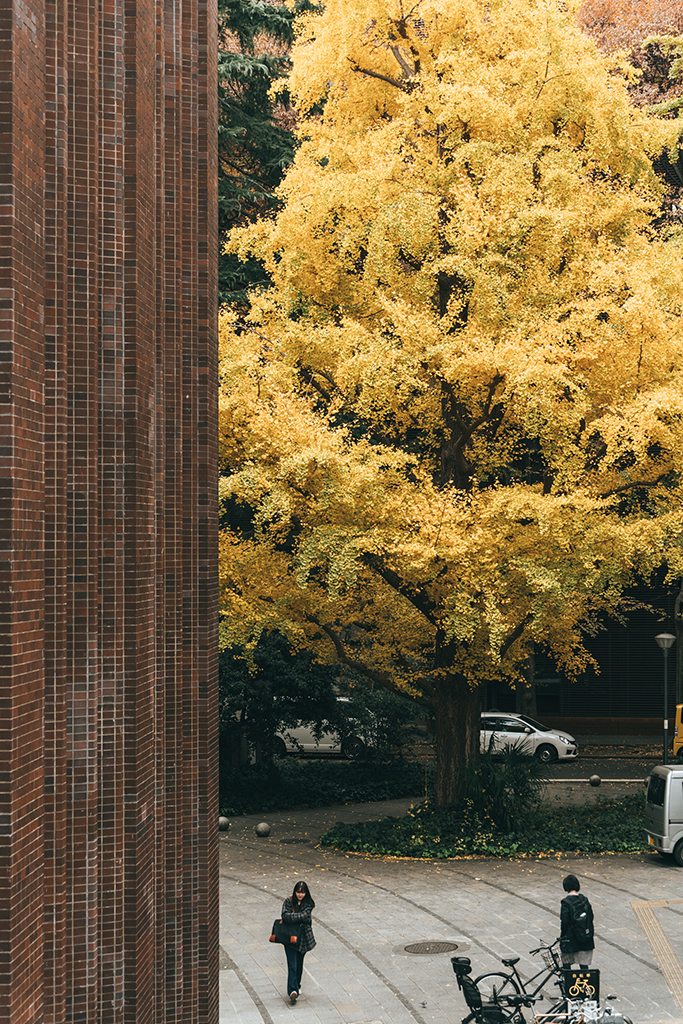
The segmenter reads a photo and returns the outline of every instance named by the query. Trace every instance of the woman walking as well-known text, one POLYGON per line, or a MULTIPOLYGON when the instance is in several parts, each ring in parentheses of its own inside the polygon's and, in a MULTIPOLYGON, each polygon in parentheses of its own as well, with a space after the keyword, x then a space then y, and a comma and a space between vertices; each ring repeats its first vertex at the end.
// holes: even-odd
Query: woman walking
POLYGON ((300 925, 300 937, 295 946, 285 946, 288 967, 287 990, 291 1002, 295 1003, 300 993, 304 958, 305 954, 316 946, 316 941, 313 934, 311 922, 311 916, 315 903, 311 896, 307 883, 299 880, 295 885, 291 896, 286 898, 283 903, 281 916, 283 923, 300 925))

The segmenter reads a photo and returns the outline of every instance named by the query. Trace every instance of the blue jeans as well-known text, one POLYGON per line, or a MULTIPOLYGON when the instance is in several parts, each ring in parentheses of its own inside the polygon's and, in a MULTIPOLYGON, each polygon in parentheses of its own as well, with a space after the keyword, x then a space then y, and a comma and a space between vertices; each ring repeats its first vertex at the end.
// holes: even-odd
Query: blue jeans
POLYGON ((288 975, 287 980, 287 994, 294 992, 299 993, 300 989, 304 958, 305 954, 290 946, 284 946, 287 960, 288 975))

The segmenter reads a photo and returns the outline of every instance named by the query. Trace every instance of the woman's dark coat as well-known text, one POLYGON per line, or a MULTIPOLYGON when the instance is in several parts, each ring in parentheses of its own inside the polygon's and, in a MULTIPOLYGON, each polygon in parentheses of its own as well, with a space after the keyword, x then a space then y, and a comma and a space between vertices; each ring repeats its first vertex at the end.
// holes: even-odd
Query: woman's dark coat
POLYGON ((312 909, 305 896, 300 905, 295 909, 293 905, 292 897, 287 897, 283 902, 281 915, 283 923, 300 925, 300 940, 296 947, 300 953, 305 954, 314 948, 316 944, 311 923, 312 909))

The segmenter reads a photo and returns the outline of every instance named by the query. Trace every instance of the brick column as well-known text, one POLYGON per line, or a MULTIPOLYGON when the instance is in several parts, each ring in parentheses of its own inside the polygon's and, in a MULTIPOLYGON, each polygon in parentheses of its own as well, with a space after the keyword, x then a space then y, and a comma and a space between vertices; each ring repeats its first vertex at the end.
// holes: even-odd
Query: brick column
POLYGON ((216 426, 216 172, 215 6, 199 0, 63 0, 0 0, 1 132, 0 378, 2 565, 0 752, 0 1022, 130 1024, 218 1020, 216 426))
POLYGON ((0 496, 1 590, 0 643, 0 1021, 27 1024, 43 1019, 44 928, 43 911, 46 896, 44 879, 45 691, 44 651, 45 635, 45 481, 43 447, 45 385, 44 278, 44 131, 42 102, 36 103, 36 84, 41 91, 45 53, 43 12, 26 5, 16 8, 5 0, 0 7, 1 72, 0 113, 0 496))

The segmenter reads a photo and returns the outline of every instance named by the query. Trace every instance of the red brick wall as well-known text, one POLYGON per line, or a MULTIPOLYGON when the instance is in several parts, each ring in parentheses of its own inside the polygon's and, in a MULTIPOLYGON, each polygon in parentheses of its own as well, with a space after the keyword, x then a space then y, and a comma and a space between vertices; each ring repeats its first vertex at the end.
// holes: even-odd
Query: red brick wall
POLYGON ((44 878, 43 874, 44 694, 44 531, 45 483, 43 467, 44 363, 45 354, 43 325, 44 175, 42 160, 44 129, 41 107, 34 103, 36 85, 42 83, 44 50, 43 16, 28 5, 12 10, 3 4, 0 11, 0 276, 0 698, 0 1020, 28 1024, 41 1019, 42 1005, 44 878))
POLYGON ((0 646, 0 1022, 83 1022, 141 1024, 217 1021, 217 694, 215 239, 215 8, 204 0, 130 1, 122 0, 0 0, 0 208, 0 455, 1 583, 0 646))

